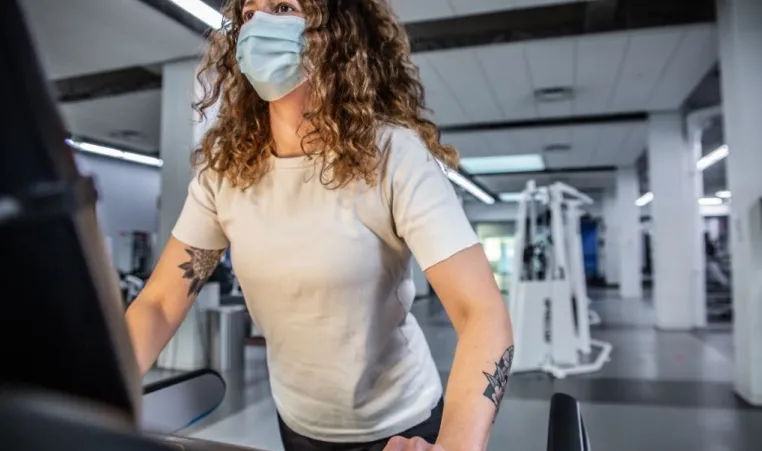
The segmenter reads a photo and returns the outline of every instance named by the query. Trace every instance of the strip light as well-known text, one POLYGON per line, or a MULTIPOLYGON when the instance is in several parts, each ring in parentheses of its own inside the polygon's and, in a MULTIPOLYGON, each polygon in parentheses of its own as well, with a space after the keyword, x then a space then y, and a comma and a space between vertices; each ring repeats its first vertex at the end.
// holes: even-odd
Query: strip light
POLYGON ((651 192, 647 192, 635 201, 635 205, 639 207, 643 207, 647 205, 653 201, 654 197, 653 193, 651 192))
MULTIPOLYGON (((717 197, 709 197, 699 198, 698 201, 699 205, 704 206, 718 206, 723 204, 724 200, 718 195, 723 192, 719 192, 717 197)), ((635 201, 635 205, 639 207, 643 207, 647 205, 653 201, 654 197, 653 192, 648 192, 643 195, 635 201)))
POLYGON ((723 204, 723 200, 721 198, 717 197, 707 197, 705 198, 700 198, 698 201, 700 205, 705 206, 714 206, 721 205, 723 204))
POLYGON ((491 205, 495 203, 495 198, 480 188, 470 180, 457 171, 453 170, 447 170, 446 173, 448 177, 451 181, 465 190, 482 202, 486 204, 491 205))
POLYGON ((699 159, 697 163, 697 168, 699 171, 703 171, 720 161, 726 158, 729 154, 729 149, 727 145, 722 145, 713 151, 699 159))
POLYGON ((223 15, 207 4, 200 0, 170 0, 170 1, 206 24, 213 29, 218 29, 222 26, 223 20, 223 15))
POLYGON ((731 192, 732 191, 722 190, 724 191, 719 191, 715 194, 716 196, 717 197, 723 199, 729 199, 732 197, 731 192))
MULTIPOLYGON (((501 202, 508 203, 517 203, 522 200, 523 192, 509 192, 499 194, 499 198, 501 202)), ((537 201, 544 203, 548 203, 548 195, 547 190, 542 189, 535 192, 533 197, 537 201)))
POLYGON ((496 202, 495 198, 475 184, 470 180, 457 171, 446 167, 441 161, 436 160, 443 172, 446 174, 450 181, 462 188, 482 202, 486 204, 491 205, 496 202))
POLYGON ((78 142, 70 139, 66 139, 66 143, 73 148, 80 151, 99 155, 111 158, 118 159, 156 167, 163 167, 163 162, 161 159, 136 153, 124 151, 108 147, 85 142, 78 142))

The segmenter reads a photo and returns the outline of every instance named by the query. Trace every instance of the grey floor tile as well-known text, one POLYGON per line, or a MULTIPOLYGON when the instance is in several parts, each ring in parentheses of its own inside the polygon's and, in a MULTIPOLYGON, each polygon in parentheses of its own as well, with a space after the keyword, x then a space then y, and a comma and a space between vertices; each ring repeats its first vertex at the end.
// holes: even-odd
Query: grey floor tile
POLYGON ((609 342, 614 346, 610 362, 599 372, 586 377, 614 378, 618 377, 654 380, 678 380, 728 382, 733 380, 733 362, 724 355, 704 343, 689 332, 663 332, 652 329, 618 329, 592 330, 592 337, 609 342))
MULTIPOLYGON (((691 409, 644 406, 630 406, 582 403, 582 410, 592 449, 611 451, 705 451, 731 450, 736 451, 758 451, 762 435, 758 425, 762 423, 762 411, 738 411, 722 409, 691 409)), ((534 401, 510 399, 505 401, 496 422, 487 451, 502 451, 514 449, 524 451, 545 451, 546 443, 549 403, 545 401, 534 401)))
MULTIPOLYGON (((621 301, 613 290, 594 290, 590 293, 593 308, 603 317, 604 325, 593 330, 593 337, 613 343, 614 349, 611 360, 600 373, 557 380, 538 374, 513 375, 487 450, 494 451, 516 450, 527 451, 545 451, 550 396, 556 392, 566 392, 578 398, 581 402, 593 448, 608 451, 680 451, 759 450, 762 442, 762 410, 751 408, 738 400, 732 391, 732 336, 730 330, 716 327, 697 333, 667 333, 654 330, 653 306, 647 301, 621 301)), ((248 347, 246 371, 223 375, 228 383, 226 398, 218 410, 183 433, 194 437, 276 451, 281 451, 275 407, 271 397, 264 348, 248 347)), ((434 298, 417 300, 412 309, 430 344, 435 361, 446 383, 458 338, 440 302, 434 298)), ((155 373, 154 379, 167 376, 155 373)))

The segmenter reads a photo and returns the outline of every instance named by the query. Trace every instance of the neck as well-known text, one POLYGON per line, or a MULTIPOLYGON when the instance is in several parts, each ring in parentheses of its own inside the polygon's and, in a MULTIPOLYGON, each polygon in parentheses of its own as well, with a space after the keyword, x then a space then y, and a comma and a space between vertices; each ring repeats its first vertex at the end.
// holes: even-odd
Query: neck
POLYGON ((301 138, 305 136, 309 129, 303 118, 308 102, 306 84, 301 86, 281 99, 269 103, 271 132, 275 143, 274 153, 279 157, 290 157, 304 155, 301 146, 301 138))

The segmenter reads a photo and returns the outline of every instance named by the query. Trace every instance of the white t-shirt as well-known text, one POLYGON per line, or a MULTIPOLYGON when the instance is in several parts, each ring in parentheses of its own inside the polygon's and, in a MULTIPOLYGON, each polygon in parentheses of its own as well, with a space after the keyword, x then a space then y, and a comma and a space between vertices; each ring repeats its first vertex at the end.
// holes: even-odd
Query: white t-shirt
POLYGON ((272 168, 259 183, 244 191, 232 187, 226 179, 209 170, 191 181, 188 198, 173 233, 178 240, 199 249, 220 249, 230 245, 232 262, 254 322, 266 339, 272 394, 283 421, 298 434, 328 442, 366 442, 393 436, 426 420, 442 395, 441 382, 424 335, 415 318, 409 312, 416 293, 411 272, 411 251, 424 270, 479 242, 448 179, 416 133, 400 127, 383 127, 379 132, 379 148, 389 143, 389 152, 377 184, 371 187, 359 180, 339 189, 326 189, 314 161, 304 157, 273 159, 272 168))

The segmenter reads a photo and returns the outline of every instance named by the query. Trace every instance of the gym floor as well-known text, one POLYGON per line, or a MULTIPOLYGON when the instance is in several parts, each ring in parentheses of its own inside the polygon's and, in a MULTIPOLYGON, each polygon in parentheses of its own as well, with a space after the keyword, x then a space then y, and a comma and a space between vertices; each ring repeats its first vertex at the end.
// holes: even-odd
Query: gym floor
MULTIPOLYGON (((728 326, 714 326, 700 333, 660 332, 653 328, 653 310, 649 301, 622 301, 611 291, 591 292, 594 308, 601 316, 606 327, 593 328, 593 337, 615 345, 611 361, 598 373, 555 380, 540 374, 513 375, 489 444, 489 450, 541 451, 545 449, 549 397, 556 391, 574 395, 581 403, 593 449, 610 451, 741 450, 759 450, 762 437, 762 410, 750 407, 734 395, 732 333, 728 326)), ((270 451, 281 451, 274 404, 270 395, 264 347, 248 347, 246 371, 225 375, 228 385, 225 402, 212 414, 183 433, 198 438, 254 447, 270 451)), ((443 379, 447 381, 457 337, 438 300, 431 298, 416 302, 413 311, 433 346, 432 351, 443 379)))

